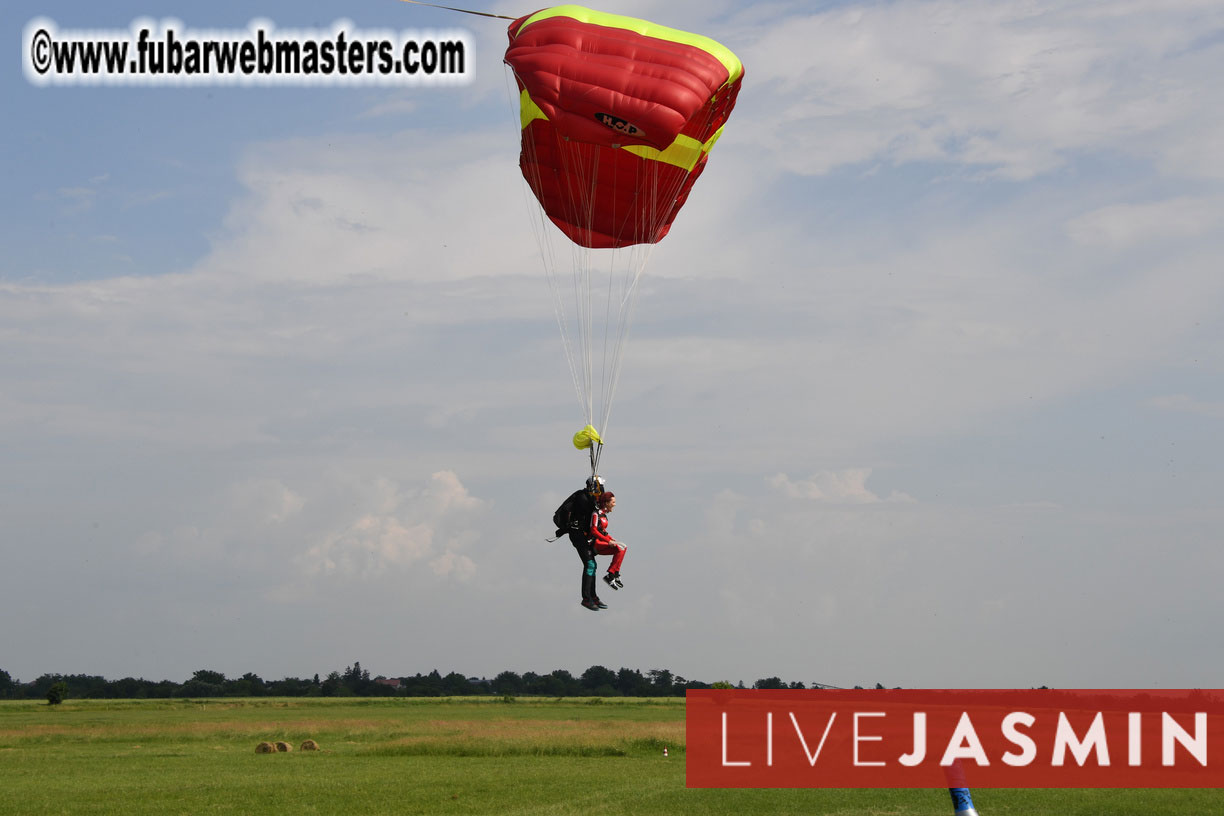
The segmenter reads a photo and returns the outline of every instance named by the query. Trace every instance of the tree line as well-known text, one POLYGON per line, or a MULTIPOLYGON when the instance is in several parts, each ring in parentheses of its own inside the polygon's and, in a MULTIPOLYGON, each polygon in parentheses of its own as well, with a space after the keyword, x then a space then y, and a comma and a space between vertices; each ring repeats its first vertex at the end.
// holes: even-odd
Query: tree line
MULTIPOLYGON (((641 670, 624 668, 615 671, 603 666, 592 666, 577 676, 562 668, 545 674, 504 671, 490 679, 465 676, 454 671, 443 676, 437 669, 427 674, 390 678, 372 675, 357 662, 343 670, 309 678, 290 677, 268 681, 250 672, 234 679, 212 670, 197 670, 184 682, 126 677, 116 680, 86 674, 45 674, 27 683, 14 680, 9 673, 0 669, 0 699, 111 699, 257 697, 339 697, 348 696, 423 697, 487 695, 564 697, 569 696, 621 696, 632 697, 683 696, 688 689, 732 688, 781 689, 801 689, 810 687, 801 682, 787 683, 776 677, 759 679, 749 686, 722 681, 710 683, 686 679, 666 669, 641 670)), ((823 687, 813 682, 812 688, 823 687)))

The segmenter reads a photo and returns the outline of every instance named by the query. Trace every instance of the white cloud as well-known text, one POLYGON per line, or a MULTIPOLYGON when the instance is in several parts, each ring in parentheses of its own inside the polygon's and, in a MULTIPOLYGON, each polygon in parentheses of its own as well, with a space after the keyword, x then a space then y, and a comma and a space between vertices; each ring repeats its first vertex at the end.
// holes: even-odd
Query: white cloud
POLYGON ((476 565, 469 557, 449 551, 429 562, 431 567, 436 575, 443 577, 453 576, 456 580, 463 581, 469 580, 475 574, 476 565))
POLYGON ((460 135, 421 131, 404 132, 393 137, 333 136, 324 143, 311 140, 267 145, 251 150, 240 168, 240 180, 248 192, 227 217, 226 234, 198 272, 246 281, 287 282, 317 286, 356 285, 382 280, 433 282, 480 279, 530 271, 530 244, 519 239, 527 223, 514 161, 515 142, 508 128, 477 129, 460 135), (469 240, 477 232, 482 240, 469 240))
POLYGON ((804 479, 793 479, 786 474, 777 474, 769 480, 772 487, 788 498, 839 504, 873 504, 883 502, 913 502, 914 498, 902 492, 892 490, 887 498, 882 498, 867 487, 866 483, 872 472, 872 468, 853 468, 840 471, 825 471, 804 479))
POLYGON ((1224 225, 1224 201, 1215 198, 1197 197, 1179 197, 1174 199, 1140 204, 1115 204, 1100 208, 1072 219, 1067 226, 1069 236, 1079 243, 1121 249, 1167 241, 1183 241, 1214 233, 1218 234, 1224 225))
POLYGON ((375 577, 394 567, 407 566, 429 555, 433 548, 434 531, 427 524, 418 524, 408 527, 396 517, 364 516, 356 521, 346 530, 325 540, 307 551, 302 567, 309 573, 339 573, 346 576, 375 577))
MULTIPOLYGON (((763 142, 779 165, 797 173, 823 173, 842 165, 872 162, 940 161, 976 168, 1001 178, 1023 180, 1063 166, 1074 151, 1116 151, 1177 165, 1180 172, 1189 172, 1190 155, 1207 159, 1211 137, 1205 123, 1221 124, 1221 93, 1205 64, 1219 62, 1219 42, 1200 42, 1201 32, 1219 26, 1224 11, 1209 0, 1059 3, 979 3, 968 0, 905 1, 842 6, 788 20, 765 30, 740 53, 747 66, 742 118, 727 130, 729 139, 763 142), (1169 143, 1179 158, 1166 155, 1169 143), (1153 148, 1158 137, 1167 149, 1153 148)), ((1219 174, 1224 164, 1217 159, 1200 163, 1195 173, 1219 174)))
POLYGON ((94 206, 97 194, 97 189, 90 187, 67 187, 58 189, 59 196, 66 201, 62 211, 66 215, 78 215, 86 212, 94 206))
POLYGON ((230 501, 234 517, 250 518, 261 524, 270 525, 282 524, 300 513, 305 505, 305 499, 276 479, 252 479, 235 485, 230 488, 230 501))
POLYGON ((472 496, 453 471, 442 471, 432 474, 430 486, 426 490, 425 495, 432 506, 432 512, 439 514, 460 513, 471 513, 479 510, 482 505, 480 500, 472 496))
POLYGON ((371 509, 352 521, 342 530, 327 535, 308 549, 300 558, 300 566, 307 576, 336 576, 347 579, 374 580, 397 574, 426 559, 435 576, 468 580, 478 568, 474 560, 460 551, 480 538, 475 531, 483 502, 472 496, 454 472, 442 471, 433 474, 422 490, 405 490, 389 479, 379 479, 360 491, 358 501, 371 509))

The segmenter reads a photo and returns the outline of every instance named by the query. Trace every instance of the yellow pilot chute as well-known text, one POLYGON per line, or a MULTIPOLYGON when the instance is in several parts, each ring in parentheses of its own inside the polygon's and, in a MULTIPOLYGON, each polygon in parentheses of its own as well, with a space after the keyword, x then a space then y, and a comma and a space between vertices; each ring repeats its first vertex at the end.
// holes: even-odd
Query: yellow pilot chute
POLYGON ((579 450, 585 450, 590 448, 594 445, 602 445, 602 440, 599 433, 592 425, 588 424, 582 429, 574 434, 573 441, 574 446, 579 450))

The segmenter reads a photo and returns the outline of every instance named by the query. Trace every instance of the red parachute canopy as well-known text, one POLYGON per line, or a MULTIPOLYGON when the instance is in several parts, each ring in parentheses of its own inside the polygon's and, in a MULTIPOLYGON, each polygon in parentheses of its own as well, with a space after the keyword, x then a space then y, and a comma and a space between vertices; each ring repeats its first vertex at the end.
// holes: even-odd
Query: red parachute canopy
POLYGON ((505 57, 519 85, 522 132, 520 167, 546 215, 574 242, 587 248, 611 248, 658 242, 664 237, 705 165, 709 153, 734 105, 743 75, 742 65, 731 51, 711 39, 636 19, 593 11, 579 6, 559 6, 520 18, 508 27, 510 42, 505 57))

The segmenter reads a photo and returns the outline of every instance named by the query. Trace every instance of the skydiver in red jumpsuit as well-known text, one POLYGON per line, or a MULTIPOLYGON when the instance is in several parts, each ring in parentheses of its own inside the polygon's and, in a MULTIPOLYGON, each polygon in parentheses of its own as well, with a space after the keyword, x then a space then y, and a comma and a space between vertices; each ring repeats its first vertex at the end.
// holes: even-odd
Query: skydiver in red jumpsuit
POLYGON ((606 584, 616 591, 624 587, 620 577, 620 568, 626 552, 626 546, 621 542, 613 538, 607 533, 608 521, 607 514, 615 507, 616 501, 614 493, 608 491, 600 494, 596 499, 596 508, 592 515, 588 533, 595 553, 601 555, 612 555, 613 559, 603 579, 606 584))

